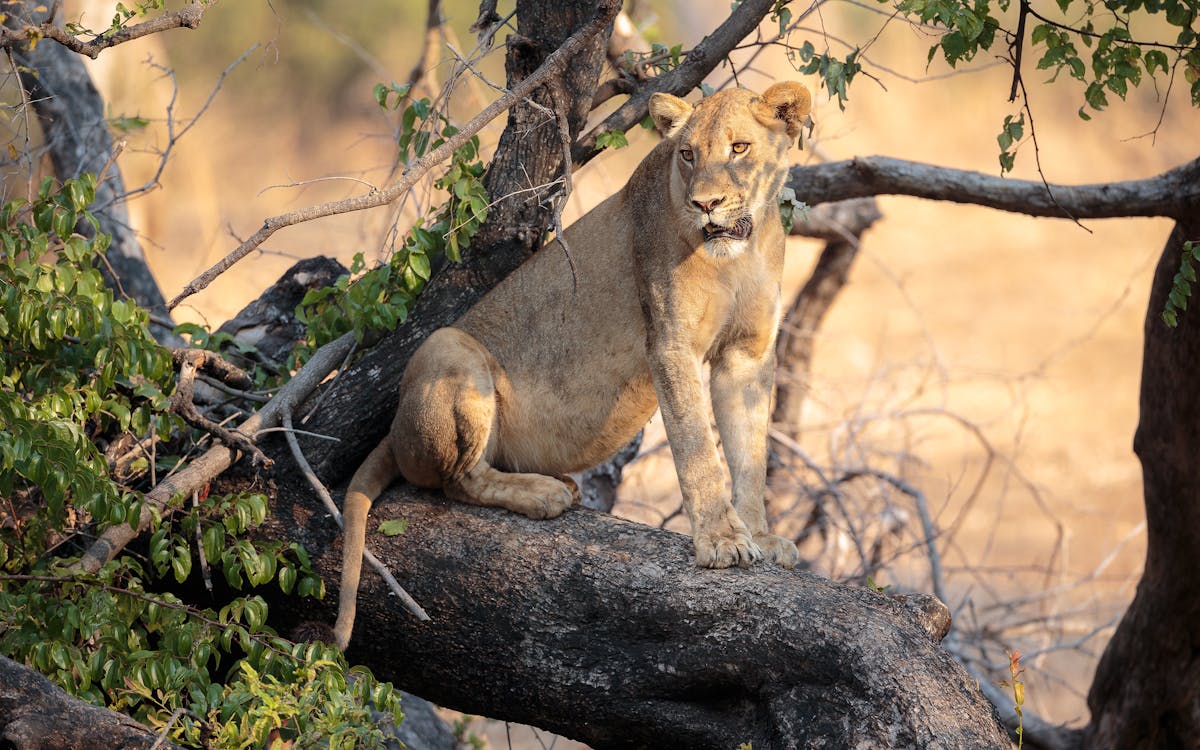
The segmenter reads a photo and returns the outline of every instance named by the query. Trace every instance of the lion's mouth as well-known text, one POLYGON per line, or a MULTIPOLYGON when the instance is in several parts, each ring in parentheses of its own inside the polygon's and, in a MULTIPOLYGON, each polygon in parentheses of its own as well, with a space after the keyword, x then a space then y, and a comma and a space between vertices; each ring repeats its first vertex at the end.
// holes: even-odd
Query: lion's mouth
POLYGON ((723 226, 711 223, 703 227, 703 237, 705 242, 719 238, 737 240, 745 240, 749 238, 753 228, 753 224, 749 216, 743 216, 735 221, 731 226, 723 226))

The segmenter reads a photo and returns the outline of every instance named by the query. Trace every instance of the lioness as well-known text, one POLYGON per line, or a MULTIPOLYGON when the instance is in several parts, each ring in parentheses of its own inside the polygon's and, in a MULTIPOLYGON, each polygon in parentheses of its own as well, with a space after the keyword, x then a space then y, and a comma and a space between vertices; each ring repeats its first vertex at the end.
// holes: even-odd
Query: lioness
POLYGON ((557 477, 600 463, 629 441, 660 407, 693 533, 697 564, 709 567, 745 566, 764 557, 791 568, 799 558, 794 543, 768 532, 763 502, 774 343, 780 316, 780 279, 785 243, 776 199, 785 179, 788 150, 809 114, 810 94, 802 84, 785 81, 759 95, 743 90, 722 91, 693 106, 672 95, 654 94, 648 108, 664 139, 637 167, 627 185, 565 231, 565 244, 555 241, 530 258, 452 326, 435 331, 411 358, 400 386, 400 401, 390 432, 354 475, 344 499, 345 541, 336 642, 344 650, 353 627, 368 511, 373 500, 396 476, 470 503, 502 507, 536 519, 558 517, 578 496, 572 482, 557 477), (732 500, 725 486, 701 378, 702 363, 711 363, 711 402, 732 479, 732 500))

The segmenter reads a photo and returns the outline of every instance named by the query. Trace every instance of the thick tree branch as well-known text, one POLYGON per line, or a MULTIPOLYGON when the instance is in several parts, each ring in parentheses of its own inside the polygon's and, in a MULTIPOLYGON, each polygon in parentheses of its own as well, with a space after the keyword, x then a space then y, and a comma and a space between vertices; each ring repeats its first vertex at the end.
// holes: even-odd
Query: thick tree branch
POLYGON ((747 0, 738 5, 718 28, 694 47, 677 68, 648 80, 637 87, 628 100, 600 123, 578 139, 571 149, 575 166, 581 166, 600 152, 595 146, 597 136, 604 131, 626 131, 642 120, 647 114, 648 101, 653 93, 662 92, 683 96, 696 86, 744 39, 756 29, 775 4, 774 0, 747 0))
MULTIPOLYGON (((371 539, 379 555, 425 606, 432 620, 423 624, 404 614, 375 576, 363 577, 356 636, 347 656, 370 666, 375 675, 441 704, 474 713, 541 726, 600 748, 640 747, 735 748, 748 741, 756 748, 839 747, 1009 747, 993 710, 970 677, 936 642, 948 622, 946 607, 927 595, 901 602, 868 589, 837 584, 813 575, 764 565, 750 569, 708 570, 695 567, 687 537, 575 508, 554 521, 532 521, 512 513, 469 506, 399 484, 382 496, 372 511, 375 520, 405 518, 408 530, 402 537, 371 539)), ((281 476, 280 492, 265 534, 302 542, 325 581, 337 581, 341 548, 315 498, 281 476)), ((333 595, 314 608, 271 607, 281 617, 332 619, 333 595)))
POLYGON ((1144 345, 1139 404, 1139 420, 1133 444, 1142 468, 1147 530, 1147 551, 1144 570, 1134 598, 1100 658, 1087 700, 1092 715, 1083 746, 1088 748, 1193 747, 1200 736, 1200 661, 1196 657, 1200 636, 1195 624, 1200 617, 1200 578, 1180 572, 1195 570, 1197 563, 1196 535, 1200 527, 1200 475, 1195 458, 1200 448, 1200 391, 1196 387, 1195 364, 1200 358, 1200 323, 1193 308, 1182 314, 1177 328, 1169 328, 1160 317, 1174 286, 1186 242, 1200 239, 1200 209, 1188 220, 1177 222, 1156 267, 1144 324, 1144 345))
POLYGON ((94 748, 178 748, 174 744, 159 737, 155 732, 124 715, 86 703, 69 695, 42 675, 0 655, 0 745, 17 750, 90 750, 94 748))
POLYGON ((1180 218, 1189 217, 1200 200, 1200 158, 1148 179, 1074 186, 1050 185, 1051 194, 1041 181, 1017 180, 886 157, 873 156, 793 168, 788 183, 799 199, 813 206, 824 202, 888 194, 906 195, 936 200, 978 205, 1032 216, 1087 219, 1154 216, 1180 218))

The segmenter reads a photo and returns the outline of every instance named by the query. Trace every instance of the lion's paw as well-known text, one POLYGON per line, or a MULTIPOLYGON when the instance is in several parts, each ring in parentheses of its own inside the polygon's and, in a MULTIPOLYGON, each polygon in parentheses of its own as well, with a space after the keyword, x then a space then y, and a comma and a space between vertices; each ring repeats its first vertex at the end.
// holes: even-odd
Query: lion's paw
POLYGON ((799 553, 794 543, 790 540, 783 537, 768 533, 754 535, 753 540, 761 549, 766 559, 788 569, 794 568, 799 563, 799 553))
POLYGON ((567 485, 557 480, 546 477, 545 489, 540 488, 530 504, 529 511, 525 515, 535 519, 548 519, 558 517, 577 501, 577 497, 567 485))
POLYGON ((735 566, 746 567, 763 559, 763 552, 751 537, 750 532, 743 528, 730 528, 720 531, 700 531, 694 535, 694 546, 697 564, 702 567, 715 568, 723 568, 735 566))

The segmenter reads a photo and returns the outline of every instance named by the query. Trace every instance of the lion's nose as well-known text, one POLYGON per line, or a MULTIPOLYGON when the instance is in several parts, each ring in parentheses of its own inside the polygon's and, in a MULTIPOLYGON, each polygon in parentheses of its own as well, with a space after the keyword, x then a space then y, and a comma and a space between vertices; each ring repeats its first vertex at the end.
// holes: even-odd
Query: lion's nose
POLYGON ((717 206, 724 202, 724 198, 720 197, 717 197, 706 200, 693 199, 692 203, 704 213, 709 213, 717 206))

